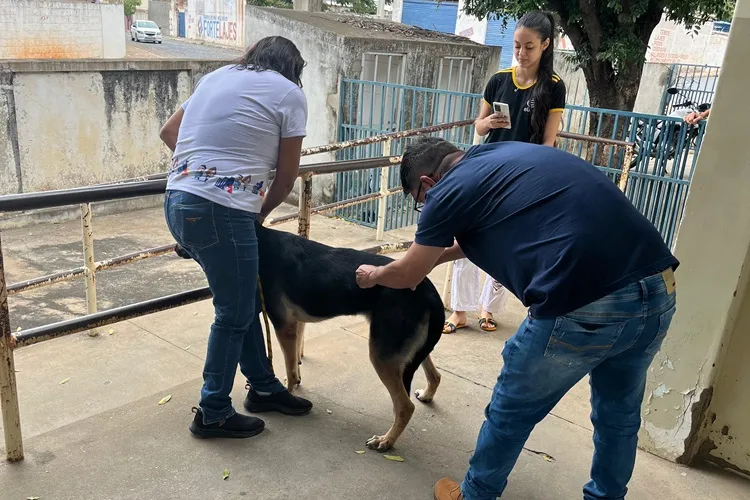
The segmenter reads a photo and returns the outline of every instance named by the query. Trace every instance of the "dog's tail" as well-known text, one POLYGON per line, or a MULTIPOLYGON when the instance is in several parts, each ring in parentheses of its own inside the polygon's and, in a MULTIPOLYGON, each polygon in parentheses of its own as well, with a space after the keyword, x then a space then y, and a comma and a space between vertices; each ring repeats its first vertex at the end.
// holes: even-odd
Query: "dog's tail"
POLYGON ((427 335, 424 344, 417 352, 412 360, 408 362, 404 370, 402 380, 407 393, 411 394, 411 385, 414 376, 417 370, 422 363, 433 350, 435 346, 441 337, 445 319, 445 311, 442 302, 436 290, 434 295, 437 301, 431 296, 429 302, 430 302, 429 313, 427 320, 427 335))

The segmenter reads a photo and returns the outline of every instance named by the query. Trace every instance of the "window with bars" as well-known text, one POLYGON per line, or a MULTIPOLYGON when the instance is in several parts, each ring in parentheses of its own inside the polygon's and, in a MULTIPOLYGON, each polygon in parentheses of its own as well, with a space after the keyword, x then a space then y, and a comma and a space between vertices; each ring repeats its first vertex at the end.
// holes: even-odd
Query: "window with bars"
POLYGON ((359 125, 369 128, 373 132, 398 131, 398 122, 402 104, 403 90, 394 86, 404 84, 405 54, 383 53, 364 53, 361 80, 382 83, 382 85, 365 86, 362 90, 362 98, 361 118, 357 120, 359 125))
MULTIPOLYGON (((440 61, 437 71, 436 80, 436 89, 444 91, 469 94, 472 89, 472 81, 474 66, 474 59, 469 57, 443 57, 440 61)), ((434 110, 437 123, 445 123, 472 118, 479 110, 472 109, 472 98, 444 93, 440 93, 435 95, 436 101, 434 110)))

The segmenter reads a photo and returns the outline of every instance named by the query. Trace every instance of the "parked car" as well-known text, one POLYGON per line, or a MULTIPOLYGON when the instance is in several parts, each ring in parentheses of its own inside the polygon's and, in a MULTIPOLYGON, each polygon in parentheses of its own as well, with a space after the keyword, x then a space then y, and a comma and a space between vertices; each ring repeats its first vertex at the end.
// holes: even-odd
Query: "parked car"
POLYGON ((155 22, 148 20, 144 21, 140 20, 138 21, 134 21, 130 30, 131 40, 138 42, 151 42, 161 44, 162 42, 162 34, 159 26, 155 22))

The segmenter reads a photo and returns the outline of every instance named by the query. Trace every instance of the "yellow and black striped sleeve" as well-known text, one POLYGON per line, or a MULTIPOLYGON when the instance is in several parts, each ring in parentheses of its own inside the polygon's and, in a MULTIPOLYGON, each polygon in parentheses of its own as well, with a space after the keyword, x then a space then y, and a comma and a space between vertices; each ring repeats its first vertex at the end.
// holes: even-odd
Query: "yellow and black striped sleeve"
POLYGON ((553 74, 552 80, 553 84, 551 93, 552 97, 550 112, 560 112, 564 111, 566 100, 566 88, 564 82, 557 74, 553 74))
POLYGON ((506 83, 507 78, 509 78, 512 72, 512 68, 508 68, 499 71, 492 76, 485 87, 483 95, 483 101, 489 105, 492 109, 492 103, 498 100, 498 96, 500 95, 503 88, 506 83))

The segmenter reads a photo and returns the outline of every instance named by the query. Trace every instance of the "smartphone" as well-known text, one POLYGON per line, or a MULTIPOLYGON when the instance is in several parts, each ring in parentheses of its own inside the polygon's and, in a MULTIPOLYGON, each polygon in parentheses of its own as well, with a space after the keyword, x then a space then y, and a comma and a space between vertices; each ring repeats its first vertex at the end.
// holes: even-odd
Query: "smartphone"
POLYGON ((497 114, 504 115, 507 119, 509 123, 505 128, 509 129, 511 128, 510 119, 510 115, 509 106, 507 103, 499 102, 493 102, 493 112, 497 114))

